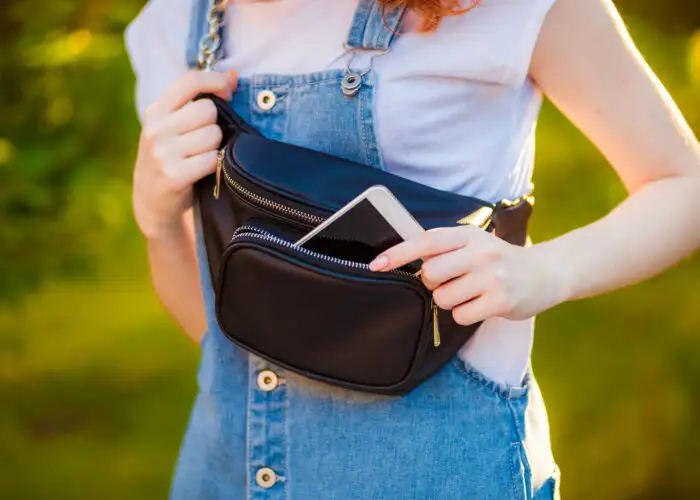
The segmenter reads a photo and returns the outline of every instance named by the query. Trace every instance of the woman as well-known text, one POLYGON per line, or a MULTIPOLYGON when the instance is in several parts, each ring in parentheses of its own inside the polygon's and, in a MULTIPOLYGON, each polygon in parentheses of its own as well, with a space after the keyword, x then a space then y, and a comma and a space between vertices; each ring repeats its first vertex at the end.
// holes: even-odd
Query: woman
POLYGON ((541 499, 558 497, 558 472, 551 453, 546 413, 529 365, 534 315, 561 303, 606 292, 651 277, 700 246, 700 146, 673 102, 635 48, 610 0, 484 0, 472 10, 450 0, 297 0, 230 2, 225 15, 224 54, 212 73, 195 72, 199 42, 207 30, 208 0, 152 0, 130 27, 126 38, 138 79, 138 104, 143 126, 134 180, 134 213, 147 242, 155 289, 166 307, 202 349, 198 395, 173 481, 172 498, 399 499, 541 499), (235 347, 221 334, 214 317, 212 293, 196 217, 192 216, 192 183, 214 171, 217 146, 221 138, 211 101, 191 101, 198 93, 213 93, 224 98, 264 135, 366 163, 431 186, 494 201, 526 195, 532 172, 535 125, 543 92, 592 140, 614 167, 631 195, 605 218, 553 240, 521 249, 472 227, 442 228, 388 250, 371 265, 380 272, 423 257, 422 278, 438 303, 464 325, 486 320, 453 361, 407 396, 388 398, 335 389, 291 374, 235 347), (363 75, 358 95, 345 96, 340 85, 348 67, 363 75))

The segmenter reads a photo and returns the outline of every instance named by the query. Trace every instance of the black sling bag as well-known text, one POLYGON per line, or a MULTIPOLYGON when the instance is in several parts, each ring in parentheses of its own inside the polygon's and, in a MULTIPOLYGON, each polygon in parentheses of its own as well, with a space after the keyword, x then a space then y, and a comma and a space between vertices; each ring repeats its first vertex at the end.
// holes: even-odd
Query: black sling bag
POLYGON ((236 115, 224 100, 206 95, 217 105, 219 126, 225 132, 216 172, 195 184, 195 195, 200 211, 208 262, 215 293, 217 320, 225 336, 243 348, 289 370, 320 381, 360 391, 397 395, 410 391, 444 365, 475 332, 479 325, 462 326, 454 322, 450 311, 439 310, 432 301, 432 295, 414 275, 401 270, 381 273, 369 271, 368 262, 375 256, 363 243, 346 239, 315 238, 302 248, 292 243, 372 185, 386 185, 425 229, 473 223, 514 244, 525 245, 532 198, 528 197, 495 205, 478 199, 437 190, 378 169, 319 152, 265 138, 236 115))

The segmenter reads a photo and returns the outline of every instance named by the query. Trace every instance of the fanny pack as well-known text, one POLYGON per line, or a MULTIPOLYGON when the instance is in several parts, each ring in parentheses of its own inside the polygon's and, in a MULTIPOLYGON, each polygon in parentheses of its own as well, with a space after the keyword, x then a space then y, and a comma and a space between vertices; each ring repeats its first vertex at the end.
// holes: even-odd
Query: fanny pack
POLYGON ((512 243, 524 246, 533 202, 530 196, 494 204, 474 198, 438 190, 372 167, 305 148, 265 138, 233 111, 228 103, 214 96, 201 96, 211 99, 218 108, 218 123, 224 135, 216 172, 195 184, 195 198, 199 206, 207 257, 216 299, 216 317, 224 335, 242 348, 298 374, 326 383, 360 391, 392 395, 407 393, 442 367, 476 331, 480 324, 465 326, 456 324, 450 312, 439 309, 420 279, 402 270, 381 273, 370 271, 368 264, 375 256, 366 244, 352 238, 315 238, 301 248, 293 243, 372 185, 385 185, 426 229, 467 224, 477 225, 512 243))

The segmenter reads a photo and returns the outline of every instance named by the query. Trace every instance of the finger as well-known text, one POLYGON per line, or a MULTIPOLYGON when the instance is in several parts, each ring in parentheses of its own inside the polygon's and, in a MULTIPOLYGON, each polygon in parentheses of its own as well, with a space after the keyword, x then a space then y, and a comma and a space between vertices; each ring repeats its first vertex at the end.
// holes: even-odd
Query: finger
POLYGON ((214 151, 209 151, 196 156, 193 156, 184 160, 187 170, 190 174, 189 180, 193 183, 208 175, 213 173, 215 171, 218 153, 215 149, 214 151))
POLYGON ((494 302, 484 295, 453 308, 452 313, 455 322, 461 325, 468 326, 498 315, 498 311, 494 302))
POLYGON ((214 172, 216 167, 217 151, 209 151, 198 155, 168 163, 164 170, 167 177, 174 181, 176 185, 184 187, 190 186, 202 178, 214 172))
POLYGON ((217 150, 222 140, 222 132, 218 125, 212 124, 192 131, 174 138, 175 144, 174 146, 179 156, 183 158, 187 158, 208 152, 217 150))
POLYGON ((217 109, 213 102, 209 99, 201 99, 188 103, 184 106, 167 117, 166 122, 166 128, 168 132, 174 135, 184 134, 217 122, 217 109))
POLYGON ((235 86, 236 77, 229 73, 207 72, 190 71, 171 85, 147 112, 150 116, 155 117, 164 116, 180 108, 193 99, 198 95, 202 93, 210 93, 218 96, 226 100, 230 100, 232 96, 232 91, 235 86))
POLYGON ((481 294, 485 292, 487 285, 486 281, 481 274, 467 274, 438 286, 433 292, 433 299, 436 305, 442 309, 447 310, 453 309, 461 304, 477 299, 481 294))
POLYGON ((431 290, 450 280, 473 271, 478 265, 475 252, 471 250, 472 244, 468 247, 464 247, 426 259, 421 268, 421 277, 426 287, 431 290))
POLYGON ((370 264, 370 268, 374 271, 387 271, 398 268, 419 259, 423 259, 454 250, 467 244, 467 232, 463 226, 454 228, 442 228, 425 232, 416 237, 401 243, 385 251, 370 264))

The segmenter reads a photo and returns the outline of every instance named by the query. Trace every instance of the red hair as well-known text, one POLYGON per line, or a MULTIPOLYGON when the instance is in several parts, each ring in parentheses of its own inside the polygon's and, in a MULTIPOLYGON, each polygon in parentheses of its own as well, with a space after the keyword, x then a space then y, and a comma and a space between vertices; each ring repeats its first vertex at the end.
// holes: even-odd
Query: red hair
POLYGON ((463 0, 377 0, 389 11, 400 6, 404 6, 409 10, 418 15, 423 20, 419 31, 426 32, 430 32, 435 30, 443 17, 459 15, 463 14, 477 7, 481 2, 481 0, 467 0, 466 7, 463 0))

